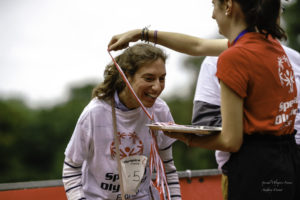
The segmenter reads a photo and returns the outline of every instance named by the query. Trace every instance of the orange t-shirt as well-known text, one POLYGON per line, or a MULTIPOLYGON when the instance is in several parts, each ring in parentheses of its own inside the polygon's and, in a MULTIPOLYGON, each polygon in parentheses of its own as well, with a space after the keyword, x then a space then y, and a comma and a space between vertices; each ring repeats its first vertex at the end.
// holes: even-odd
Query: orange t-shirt
POLYGON ((216 75, 222 81, 244 100, 243 111, 243 129, 245 134, 259 133, 264 134, 282 135, 292 133, 294 129, 294 122, 297 110, 297 90, 293 71, 289 61, 284 51, 279 42, 271 37, 267 39, 263 34, 251 32, 249 32, 238 39, 236 43, 221 54, 218 60, 218 67, 216 75))

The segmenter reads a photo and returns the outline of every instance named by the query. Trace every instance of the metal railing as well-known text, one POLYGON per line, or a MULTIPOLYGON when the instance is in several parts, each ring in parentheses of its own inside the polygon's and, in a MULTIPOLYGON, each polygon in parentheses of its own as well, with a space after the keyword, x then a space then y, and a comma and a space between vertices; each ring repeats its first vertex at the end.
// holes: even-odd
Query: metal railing
MULTIPOLYGON (((63 184, 61 179, 55 179, 57 180, 53 180, 33 181, 24 182, 6 183, 1 183, 0 186, 0 191, 14 190, 25 189, 38 188, 49 187, 53 187, 62 186, 63 184)), ((205 170, 192 170, 178 171, 178 174, 179 178, 185 178, 190 179, 194 177, 213 176, 221 174, 221 172, 217 169, 209 169, 205 170)), ((155 174, 152 175, 155 176, 155 174)))

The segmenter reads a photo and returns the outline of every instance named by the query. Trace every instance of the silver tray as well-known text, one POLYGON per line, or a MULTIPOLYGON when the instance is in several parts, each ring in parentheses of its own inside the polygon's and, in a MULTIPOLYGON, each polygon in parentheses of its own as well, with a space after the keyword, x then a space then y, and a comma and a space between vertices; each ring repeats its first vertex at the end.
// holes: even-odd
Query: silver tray
POLYGON ((193 134, 200 135, 209 135, 213 134, 220 133, 222 129, 221 127, 207 126, 203 126, 187 125, 183 125, 168 123, 160 122, 156 122, 151 124, 146 124, 150 129, 154 130, 158 130, 170 132, 183 133, 193 134))

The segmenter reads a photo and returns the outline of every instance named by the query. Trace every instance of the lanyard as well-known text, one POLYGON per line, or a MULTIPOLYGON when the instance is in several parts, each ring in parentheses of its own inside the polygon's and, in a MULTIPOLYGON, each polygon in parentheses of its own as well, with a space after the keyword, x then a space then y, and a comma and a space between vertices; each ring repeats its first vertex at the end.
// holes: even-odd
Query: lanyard
POLYGON ((246 29, 241 32, 239 34, 235 39, 231 45, 229 46, 233 46, 237 41, 239 39, 248 32, 250 32, 246 29))
MULTIPOLYGON (((151 181, 151 183, 158 191, 160 195, 160 199, 162 200, 166 199, 167 196, 167 200, 171 200, 170 192, 169 189, 166 176, 165 169, 163 163, 161 159, 158 151, 158 147, 156 141, 156 137, 153 131, 151 130, 150 130, 153 140, 151 147, 149 162, 150 171, 151 177, 152 175, 152 171, 156 170, 156 178, 155 182, 151 181)), ((114 63, 117 69, 121 75, 127 86, 130 90, 133 95, 138 102, 145 113, 151 121, 152 123, 154 120, 154 116, 149 113, 144 106, 134 91, 131 85, 125 75, 123 71, 112 56, 109 50, 108 52, 114 63)), ((122 185, 121 189, 124 193, 124 188, 122 185)), ((124 194, 122 194, 122 199, 124 195, 124 194)))
POLYGON ((121 193, 121 199, 124 200, 125 200, 125 196, 124 187, 123 177, 121 167, 120 155, 119 142, 117 134, 117 127, 116 118, 115 105, 115 101, 113 97, 111 102, 112 112, 113 125, 114 135, 114 139, 116 150, 116 155, 118 166, 119 177, 120 181, 121 193))

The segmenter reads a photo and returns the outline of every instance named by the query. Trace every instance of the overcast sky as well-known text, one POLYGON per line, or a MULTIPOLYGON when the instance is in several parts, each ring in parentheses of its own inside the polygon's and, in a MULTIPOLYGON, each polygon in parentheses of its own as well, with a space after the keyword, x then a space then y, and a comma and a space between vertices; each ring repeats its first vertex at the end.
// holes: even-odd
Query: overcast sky
MULTIPOLYGON (((217 36, 217 25, 211 17, 212 7, 211 0, 153 0, 149 1, 139 0, 18 0, 0 0, 0 95, 3 99, 13 95, 23 96, 33 107, 45 103, 61 101, 66 94, 68 86, 83 84, 88 80, 100 81, 106 64, 111 61, 107 51, 107 44, 113 35, 124 32, 131 29, 140 28, 150 25, 150 29, 185 33, 201 37, 209 38, 217 36)), ((166 49, 165 50, 169 56, 167 63, 167 81, 164 96, 173 92, 184 91, 184 87, 188 82, 187 73, 184 73, 181 61, 185 55, 166 49)), ((118 51, 112 54, 117 55, 118 51)))

